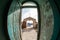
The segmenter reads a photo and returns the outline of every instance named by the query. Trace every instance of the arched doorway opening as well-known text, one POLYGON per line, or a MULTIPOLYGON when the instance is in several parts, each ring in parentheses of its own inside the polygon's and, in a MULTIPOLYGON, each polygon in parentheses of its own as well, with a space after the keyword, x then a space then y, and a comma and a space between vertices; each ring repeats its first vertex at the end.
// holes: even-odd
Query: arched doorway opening
POLYGON ((21 9, 21 23, 22 23, 20 27, 21 27, 22 30, 21 31, 22 35, 21 33, 22 40, 37 40, 38 36, 38 29, 39 31, 38 27, 37 23, 38 25, 38 9, 37 5, 33 2, 29 2, 31 1, 27 2, 26 2, 22 4, 21 9), (29 36, 28 37, 28 35, 29 35, 29 36))
POLYGON ((29 17, 27 18, 25 18, 22 23, 22 29, 25 28, 37 28, 37 26, 35 26, 39 23, 35 21, 37 20, 36 19, 29 17))

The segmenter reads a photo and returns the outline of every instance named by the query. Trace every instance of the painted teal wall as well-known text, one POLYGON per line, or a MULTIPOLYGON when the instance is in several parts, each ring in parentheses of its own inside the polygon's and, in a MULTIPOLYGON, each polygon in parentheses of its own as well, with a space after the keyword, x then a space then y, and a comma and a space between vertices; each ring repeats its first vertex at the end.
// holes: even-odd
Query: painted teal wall
MULTIPOLYGON (((50 40, 53 32, 53 28, 54 26, 53 25, 54 25, 54 18, 53 18, 54 16, 53 16, 53 12, 51 7, 49 1, 46 1, 46 0, 39 0, 37 1, 37 0, 33 0, 36 1, 39 4, 39 8, 40 10, 39 11, 40 13, 39 14, 41 14, 41 22, 40 23, 41 23, 41 28, 38 29, 41 29, 41 32, 40 35, 39 35, 40 37, 39 38, 40 38, 40 40, 50 40), (48 23, 48 19, 49 21, 53 21, 53 22, 50 22, 50 26, 47 26, 49 23, 48 23), (50 8, 46 7, 49 6, 50 8), (51 20, 50 20, 50 17, 51 17, 51 20)), ((7 17, 8 17, 8 20, 7 21, 8 21, 8 25, 7 28, 8 28, 8 32, 11 40, 14 40, 14 39, 19 40, 19 36, 21 32, 19 34, 18 31, 21 31, 19 30, 19 25, 16 25, 19 24, 19 20, 20 18, 19 18, 20 11, 16 11, 20 9, 20 7, 18 3, 16 0, 13 0, 12 4, 11 5, 8 13, 8 16, 7 17), (18 29, 18 30, 17 29, 18 29), (17 35, 18 34, 18 35, 17 35)), ((26 0, 22 0, 18 2, 21 3, 26 0)), ((40 15, 39 15, 39 21, 40 21, 40 15)), ((31 0, 30 1, 31 1, 31 0)), ((39 24, 40 25, 40 24, 39 24)), ((40 27, 40 26, 39 26, 40 27)), ((21 39, 21 38, 20 39, 21 39)))
MULTIPOLYGON (((4 22, 3 17, 5 13, 3 12, 7 9, 5 9, 7 4, 9 0, 0 0, 0 40, 7 40, 6 37, 4 29, 5 26, 2 24, 4 24, 3 20, 4 22)), ((57 35, 59 30, 60 24, 59 26, 60 22, 59 19, 60 21, 59 17, 60 17, 57 9, 53 0, 49 0, 53 9, 54 15, 55 15, 54 18, 55 18, 54 23, 55 23, 54 28, 54 32, 52 38, 52 40, 56 40, 57 35)), ((21 1, 22 0, 20 0, 20 1, 21 1)), ((39 1, 40 1, 41 0, 39 0, 39 1)))
MULTIPOLYGON (((52 39, 50 40, 56 40, 57 37, 59 32, 60 26, 60 15, 58 11, 57 7, 54 2, 53 0, 49 0, 53 10, 54 16, 54 31, 52 37, 52 39)), ((60 40, 60 39, 59 38, 59 40, 60 40)))

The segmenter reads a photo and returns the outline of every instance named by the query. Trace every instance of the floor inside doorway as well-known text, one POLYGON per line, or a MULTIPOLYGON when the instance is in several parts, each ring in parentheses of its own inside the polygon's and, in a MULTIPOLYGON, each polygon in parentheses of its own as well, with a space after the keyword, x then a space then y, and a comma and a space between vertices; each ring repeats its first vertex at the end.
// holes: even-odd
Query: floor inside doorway
POLYGON ((26 29, 22 30, 22 40, 37 40, 37 33, 35 29, 26 29))

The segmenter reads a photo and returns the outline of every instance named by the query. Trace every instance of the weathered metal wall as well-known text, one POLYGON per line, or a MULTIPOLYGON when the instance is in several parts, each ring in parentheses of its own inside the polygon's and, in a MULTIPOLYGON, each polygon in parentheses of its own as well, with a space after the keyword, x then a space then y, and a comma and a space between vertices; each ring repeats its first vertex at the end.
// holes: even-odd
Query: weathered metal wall
MULTIPOLYGON (((39 5, 40 6, 40 10, 41 14, 40 12, 41 16, 40 15, 41 19, 41 29, 40 40, 50 40, 53 32, 54 22, 54 17, 52 9, 50 5, 49 1, 45 0, 37 0, 39 1, 35 0, 39 5)), ((20 12, 20 7, 16 0, 13 0, 13 1, 9 10, 8 17, 8 32, 11 40, 21 40, 20 35, 20 30, 19 27, 20 29, 19 24, 19 20, 20 16, 19 18, 20 12)), ((25 0, 19 0, 19 3, 23 2, 25 0)))
POLYGON ((49 2, 47 1, 43 2, 43 4, 41 6, 41 32, 40 39, 43 40, 51 40, 52 33, 53 33, 54 21, 54 17, 52 9, 49 2))
POLYGON ((19 24, 19 19, 20 9, 19 4, 15 1, 13 1, 9 10, 8 17, 8 32, 11 40, 20 40, 20 34, 19 27, 20 29, 19 24))

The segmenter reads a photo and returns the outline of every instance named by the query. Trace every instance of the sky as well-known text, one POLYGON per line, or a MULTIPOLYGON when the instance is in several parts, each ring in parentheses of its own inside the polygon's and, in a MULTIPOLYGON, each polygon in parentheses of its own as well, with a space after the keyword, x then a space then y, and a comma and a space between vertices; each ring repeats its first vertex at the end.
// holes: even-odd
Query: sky
POLYGON ((33 17, 32 18, 36 19, 37 23, 38 21, 38 15, 37 8, 22 8, 22 15, 21 13, 22 17, 21 16, 22 20, 21 20, 22 22, 25 18, 29 17, 33 17))

